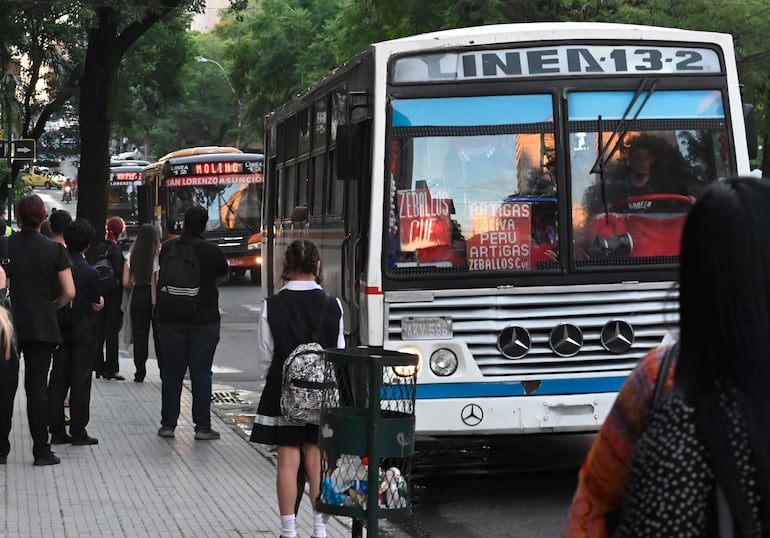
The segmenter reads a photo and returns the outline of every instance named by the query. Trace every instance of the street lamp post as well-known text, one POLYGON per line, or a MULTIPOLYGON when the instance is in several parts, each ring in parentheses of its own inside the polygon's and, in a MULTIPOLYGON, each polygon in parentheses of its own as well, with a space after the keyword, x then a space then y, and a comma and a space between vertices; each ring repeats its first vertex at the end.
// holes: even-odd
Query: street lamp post
POLYGON ((234 88, 227 73, 223 67, 218 61, 197 55, 194 60, 201 63, 211 63, 217 66, 222 72, 236 100, 238 106, 237 121, 237 126, 236 147, 240 147, 240 139, 243 115, 243 104, 241 99, 234 88))

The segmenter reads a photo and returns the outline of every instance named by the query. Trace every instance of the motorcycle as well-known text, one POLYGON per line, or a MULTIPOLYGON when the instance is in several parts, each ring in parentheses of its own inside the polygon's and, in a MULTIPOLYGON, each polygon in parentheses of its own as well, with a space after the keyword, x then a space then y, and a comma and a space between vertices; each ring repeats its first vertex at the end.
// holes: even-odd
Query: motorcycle
POLYGON ((68 203, 72 202, 72 187, 68 185, 64 185, 63 190, 62 201, 68 203))

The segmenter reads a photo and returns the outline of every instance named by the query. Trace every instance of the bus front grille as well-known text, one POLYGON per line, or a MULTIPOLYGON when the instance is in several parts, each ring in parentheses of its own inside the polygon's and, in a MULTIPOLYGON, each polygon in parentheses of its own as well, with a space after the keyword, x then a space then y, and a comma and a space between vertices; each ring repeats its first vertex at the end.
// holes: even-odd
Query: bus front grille
POLYGON ((629 371, 642 356, 662 342, 667 333, 676 333, 678 321, 677 291, 671 282, 661 283, 639 283, 529 288, 507 288, 500 290, 442 290, 414 293, 419 299, 410 302, 403 292, 385 296, 388 314, 387 339, 401 342, 401 319, 411 317, 431 317, 438 316, 451 318, 453 338, 466 344, 483 376, 557 375, 596 372, 629 371), (574 325, 582 331, 583 343, 576 355, 566 357, 558 356, 550 347, 549 336, 554 328, 566 323, 574 325), (601 343, 601 332, 607 323, 616 320, 626 321, 634 330, 634 344, 624 353, 609 352, 601 343), (509 326, 522 327, 528 331, 531 339, 529 350, 522 358, 512 359, 504 356, 498 347, 498 335, 509 326))

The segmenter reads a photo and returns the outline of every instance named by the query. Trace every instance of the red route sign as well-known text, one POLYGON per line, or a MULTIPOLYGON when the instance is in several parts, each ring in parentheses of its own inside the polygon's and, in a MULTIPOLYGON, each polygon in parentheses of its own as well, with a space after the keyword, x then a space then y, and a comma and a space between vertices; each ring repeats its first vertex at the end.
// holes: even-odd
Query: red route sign
POLYGON ((429 189, 398 190, 397 199, 400 233, 400 249, 405 252, 411 252, 421 249, 432 247, 448 245, 451 243, 451 224, 450 220, 451 206, 451 200, 447 198, 433 198, 429 189))
POLYGON ((467 240, 467 262, 470 271, 500 270, 527 270, 531 268, 531 204, 522 202, 490 203, 481 202, 472 204, 470 208, 474 224, 474 235, 467 240))

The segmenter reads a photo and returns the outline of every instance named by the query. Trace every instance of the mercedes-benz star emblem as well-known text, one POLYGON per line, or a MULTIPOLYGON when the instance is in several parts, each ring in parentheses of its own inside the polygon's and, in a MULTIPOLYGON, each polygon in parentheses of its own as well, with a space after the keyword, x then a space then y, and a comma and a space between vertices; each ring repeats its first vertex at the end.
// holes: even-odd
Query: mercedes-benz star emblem
POLYGON ((468 426, 474 427, 481 423, 483 419, 483 410, 479 405, 475 404, 467 404, 461 411, 461 420, 468 426))
POLYGON ((608 351, 615 354, 619 354, 627 352, 633 344, 635 337, 633 327, 627 322, 620 320, 610 320, 603 328, 600 335, 600 339, 603 347, 608 351))
POLYGON ((552 350, 558 355, 564 357, 569 357, 574 355, 579 351, 583 344, 583 335, 581 330, 573 324, 561 324, 552 330, 549 337, 549 343, 552 350))
POLYGON ((528 330, 522 327, 514 326, 509 326, 500 332, 498 338, 498 349, 504 356, 513 359, 519 359, 525 356, 529 351, 531 344, 531 338, 528 330))

